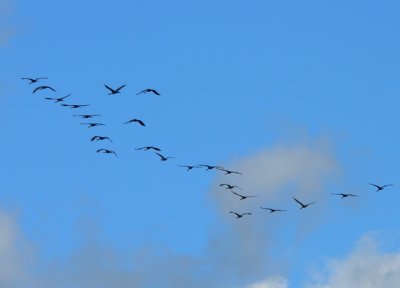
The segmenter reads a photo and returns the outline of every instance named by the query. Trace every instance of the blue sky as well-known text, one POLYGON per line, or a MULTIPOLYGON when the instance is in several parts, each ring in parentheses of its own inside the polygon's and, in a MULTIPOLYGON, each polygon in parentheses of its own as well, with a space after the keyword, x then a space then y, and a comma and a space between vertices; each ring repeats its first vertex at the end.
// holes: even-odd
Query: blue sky
MULTIPOLYGON (((290 287, 302 287, 313 280, 313 271, 326 265, 328 260, 350 256, 359 240, 371 233, 398 233, 398 210, 397 165, 400 140, 397 134, 400 87, 398 83, 400 41, 396 37, 400 21, 396 15, 400 5, 395 1, 174 1, 97 1, 35 1, 30 3, 0 0, 0 49, 1 53, 0 116, 3 139, 0 153, 2 172, 0 206, 13 220, 26 241, 34 248, 36 257, 44 271, 57 262, 65 270, 81 267, 71 260, 87 254, 87 247, 112 250, 123 263, 109 269, 144 271, 154 269, 154 263, 141 266, 128 257, 150 251, 157 257, 141 256, 151 262, 167 263, 182 256, 202 262, 184 273, 202 276, 225 265, 230 268, 209 281, 208 287, 244 287, 275 276, 283 277, 290 287), (72 111, 42 98, 70 94, 69 103, 91 105, 77 112, 102 114, 98 120, 108 126, 89 129, 80 125, 72 111), (225 176, 198 170, 188 173, 176 165, 211 163, 243 170, 243 176, 225 176), (244 194, 257 193, 259 198, 241 201, 217 186, 223 182, 241 183, 244 194), (56 88, 57 93, 45 91, 31 94, 32 87, 20 77, 49 77, 44 83, 56 88), (289 210, 287 214, 267 218, 257 207, 273 203, 289 210), (151 152, 136 151, 132 148, 147 145, 159 146, 165 155, 177 157, 163 163, 151 152), (320 201, 314 210, 300 212, 291 195, 320 201), (228 212, 230 208, 251 210, 254 216, 236 221, 228 212), (258 262, 260 272, 248 271, 243 277, 234 273, 253 263, 240 263, 240 259, 258 262), (91 136, 104 134, 115 140, 112 144, 89 142, 91 136), (378 195, 368 182, 396 184, 378 195), (360 199, 339 200, 328 193, 359 193, 360 199), (109 96, 103 84, 115 87, 126 84, 121 94, 109 96), (94 153, 99 147, 117 150, 119 158, 94 153), (144 120, 146 127, 121 124, 134 117, 144 120), (135 94, 146 88, 156 88, 163 96, 135 94), (233 244, 260 247, 259 259, 255 253, 233 244), (214 248, 222 244, 226 258, 217 259, 214 248)), ((156 287, 160 284, 143 281, 137 287, 156 287)))

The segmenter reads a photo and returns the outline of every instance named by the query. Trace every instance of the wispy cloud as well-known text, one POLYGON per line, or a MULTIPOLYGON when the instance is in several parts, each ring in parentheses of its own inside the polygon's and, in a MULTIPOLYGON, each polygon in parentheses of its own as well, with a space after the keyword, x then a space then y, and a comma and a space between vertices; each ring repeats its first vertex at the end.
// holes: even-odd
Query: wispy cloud
MULTIPOLYGON (((1 287, 39 287, 43 288, 58 287, 94 288, 129 287, 172 287, 176 288, 183 287, 201 288, 206 287, 261 288, 285 288, 289 286, 285 279, 290 259, 274 255, 277 250, 285 254, 287 247, 280 247, 281 237, 278 231, 280 225, 286 224, 301 234, 312 215, 322 213, 322 209, 317 206, 303 212, 308 213, 307 217, 297 217, 298 221, 288 221, 290 215, 282 214, 272 218, 259 208, 260 204, 287 208, 301 214, 291 197, 294 194, 307 200, 323 199, 328 181, 335 176, 339 168, 334 156, 326 142, 317 140, 307 144, 288 145, 278 145, 224 165, 235 170, 243 171, 243 175, 234 176, 218 173, 209 190, 209 200, 216 213, 216 222, 210 234, 203 257, 196 257, 189 255, 181 255, 168 250, 155 247, 147 247, 122 254, 109 247, 103 246, 101 239, 88 239, 87 243, 66 261, 55 263, 47 263, 41 259, 26 261, 25 252, 21 252, 19 243, 26 243, 13 218, 5 214, 0 214, 0 231, 10 231, 6 233, 0 233, 0 245, 2 242, 5 257, 0 257, 0 267, 13 263, 2 277, 1 287), (236 196, 218 185, 224 182, 236 184, 242 187, 244 194, 256 194, 257 198, 240 201, 236 196), (236 220, 228 211, 253 212, 250 217, 236 220)), ((293 239, 289 246, 297 241, 293 239)))
POLYGON ((380 251, 378 243, 375 237, 369 235, 362 238, 359 242, 356 248, 346 259, 338 260, 331 260, 328 265, 328 275, 313 275, 320 280, 315 284, 311 284, 307 287, 318 288, 352 288, 356 287, 371 288, 379 288, 398 287, 400 282, 400 254, 398 251, 394 252, 384 252, 380 251))

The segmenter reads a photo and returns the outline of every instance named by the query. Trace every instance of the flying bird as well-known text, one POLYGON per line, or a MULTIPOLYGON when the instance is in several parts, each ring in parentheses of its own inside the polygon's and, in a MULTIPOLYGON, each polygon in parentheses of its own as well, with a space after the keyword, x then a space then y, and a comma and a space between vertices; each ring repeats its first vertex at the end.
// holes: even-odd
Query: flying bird
POLYGON ((262 209, 271 211, 270 212, 270 214, 276 212, 283 212, 287 210, 276 209, 270 208, 259 207, 262 209))
POLYGON ((218 170, 226 172, 225 173, 225 175, 234 174, 239 174, 239 175, 243 173, 229 170, 223 168, 219 168, 217 167, 218 170))
POLYGON ((108 137, 104 136, 94 136, 89 140, 92 141, 96 141, 109 140, 110 142, 114 142, 108 137))
POLYGON ((88 128, 96 127, 101 126, 106 126, 105 124, 99 123, 79 123, 82 125, 88 125, 88 128))
POLYGON ((138 95, 144 93, 144 94, 148 93, 152 93, 158 96, 160 96, 160 92, 159 94, 156 90, 152 89, 145 89, 140 92, 135 95, 138 95))
POLYGON ((57 98, 44 97, 46 98, 44 99, 50 100, 54 100, 54 103, 63 102, 64 100, 65 99, 71 96, 71 94, 69 94, 63 97, 57 98))
POLYGON ((27 84, 31 84, 36 83, 40 80, 43 79, 48 79, 45 77, 41 77, 37 78, 20 78, 24 80, 28 80, 31 82, 27 84))
POLYGON ((35 88, 32 93, 36 93, 38 91, 48 89, 54 91, 52 92, 56 92, 56 90, 49 86, 40 86, 36 88, 35 88))
POLYGON ((337 195, 342 197, 340 198, 353 197, 359 197, 359 196, 354 194, 338 193, 330 193, 333 195, 337 195))
POLYGON ((201 167, 206 167, 206 170, 220 169, 219 168, 223 169, 223 167, 219 166, 208 165, 204 164, 196 164, 201 167))
POLYGON ((137 150, 143 150, 145 151, 150 150, 161 151, 161 149, 153 146, 144 146, 146 147, 136 148, 134 149, 137 150))
POLYGON ((142 121, 138 119, 134 119, 130 120, 124 123, 125 124, 136 122, 142 126, 145 126, 145 123, 142 121))
POLYGON ((176 158, 174 157, 166 157, 158 153, 154 153, 157 154, 161 159, 159 160, 163 161, 167 161, 169 159, 176 158))
POLYGON ((99 149, 95 152, 97 153, 110 154, 114 154, 117 158, 118 156, 115 151, 110 150, 106 149, 99 149))
POLYGON ((241 188, 235 185, 225 184, 226 183, 218 185, 221 187, 226 186, 226 189, 231 189, 238 188, 239 190, 243 190, 241 188))
POLYGON ((90 105, 88 104, 81 105, 75 104, 60 104, 65 107, 70 107, 71 109, 75 109, 83 107, 86 107, 90 105))
POLYGON ((317 203, 315 202, 317 201, 306 204, 304 204, 294 197, 293 198, 300 206, 301 204, 301 208, 299 209, 303 209, 306 208, 311 205, 315 203, 317 203))
POLYGON ((95 117, 100 116, 102 115, 96 114, 85 114, 81 115, 72 115, 75 117, 81 117, 83 119, 89 119, 95 117))
POLYGON ((200 168, 202 167, 191 165, 178 165, 178 167, 188 168, 185 170, 189 171, 195 168, 200 168))
POLYGON ((231 211, 228 212, 236 215, 236 219, 242 218, 243 216, 248 215, 252 215, 252 213, 243 213, 241 214, 231 211))
POLYGON ((103 85, 111 92, 107 95, 112 95, 120 93, 120 90, 124 88, 127 85, 123 85, 114 90, 114 89, 110 87, 105 84, 103 85))
POLYGON ((393 184, 389 184, 381 186, 375 184, 369 183, 368 184, 376 187, 377 188, 376 192, 382 191, 383 189, 389 186, 393 186, 393 184))
POLYGON ((240 197, 239 201, 240 200, 244 200, 248 198, 257 197, 256 195, 242 195, 233 191, 231 191, 232 193, 240 197))

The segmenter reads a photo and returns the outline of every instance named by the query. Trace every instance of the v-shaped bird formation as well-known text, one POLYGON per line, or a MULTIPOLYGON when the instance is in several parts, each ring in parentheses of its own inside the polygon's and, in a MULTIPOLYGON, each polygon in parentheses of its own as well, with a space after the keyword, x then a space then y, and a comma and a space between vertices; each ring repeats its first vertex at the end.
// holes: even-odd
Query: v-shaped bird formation
MULTIPOLYGON (((242 175, 242 172, 227 169, 221 166, 205 164, 189 164, 185 165, 177 165, 188 171, 195 169, 203 169, 206 171, 214 170, 223 172, 224 175, 242 175)), ((90 104, 71 104, 59 103, 64 101, 73 94, 68 94, 61 97, 44 97, 44 99, 58 103, 62 106, 72 109, 78 109, 90 106, 90 104)), ((245 200, 249 198, 256 198, 258 195, 246 195, 236 192, 235 189, 243 190, 239 186, 226 183, 222 183, 218 186, 226 188, 223 190, 229 190, 234 197, 239 197, 238 200, 245 200)), ((163 151, 159 148, 154 146, 143 146, 145 147, 135 148, 135 150, 142 150, 144 151, 153 150, 155 155, 158 156, 160 161, 165 162, 170 159, 174 159, 177 157, 167 156, 158 152, 163 151)), ((303 199, 300 200, 293 196, 293 201, 301 210, 318 203, 317 201, 307 202, 303 199)), ((48 85, 42 85, 35 87, 32 91, 33 95, 42 91, 49 91, 49 93, 57 93, 57 90, 48 85)), ((104 83, 104 87, 107 89, 108 95, 112 95, 121 94, 123 88, 127 86, 126 84, 120 86, 116 88, 112 88, 104 83)), ((107 136, 94 135, 90 139, 91 142, 102 142, 110 144, 114 142, 107 136)), ((29 81, 28 85, 34 84, 49 79, 46 77, 39 77, 35 78, 23 77, 20 79, 29 81)), ((96 153, 101 154, 111 154, 118 159, 118 155, 115 151, 108 148, 101 148, 96 150, 96 153)), ((93 122, 81 122, 78 124, 93 128, 105 126, 107 125, 105 123, 93 122)), ((73 114, 72 117, 78 117, 82 119, 92 119, 95 117, 101 117, 101 114, 73 114)), ((146 88, 137 93, 136 95, 152 93, 157 96, 162 96, 157 90, 150 88, 146 88)), ((354 198, 359 197, 359 195, 347 193, 331 193, 332 195, 339 196, 341 199, 346 198, 354 198)), ((272 208, 259 206, 260 209, 269 211, 269 214, 288 211, 285 209, 272 208)), ((126 122, 122 123, 122 125, 137 123, 139 126, 146 127, 144 121, 134 118, 126 122)), ((367 183, 376 188, 376 192, 382 191, 388 187, 393 186, 393 184, 378 185, 371 183, 367 183)), ((227 211, 239 219, 247 215, 254 215, 250 212, 245 212, 241 213, 232 211, 227 211)), ((255 200, 246 200, 250 202, 255 200)))

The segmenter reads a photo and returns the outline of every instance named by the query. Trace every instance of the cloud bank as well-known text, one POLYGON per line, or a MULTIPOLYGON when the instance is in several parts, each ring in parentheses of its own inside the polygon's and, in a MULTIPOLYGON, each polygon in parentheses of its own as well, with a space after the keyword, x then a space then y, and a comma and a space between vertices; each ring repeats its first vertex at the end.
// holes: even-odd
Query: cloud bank
POLYGON ((356 287, 371 288, 384 288, 399 287, 400 279, 400 252, 383 252, 379 251, 379 246, 375 238, 371 236, 364 236, 359 242, 356 248, 346 259, 340 260, 331 260, 328 266, 329 273, 328 277, 320 276, 317 278, 325 278, 317 284, 310 284, 309 287, 314 288, 352 288, 356 287))
POLYGON ((23 236, 14 218, 6 214, 0 214, 0 252, 4 255, 0 259, 0 287, 31 288, 69 287, 80 288, 143 287, 188 288, 216 287, 243 288, 286 288, 290 284, 284 279, 289 269, 290 258, 282 257, 288 246, 294 245, 302 237, 296 237, 282 246, 283 237, 279 232, 280 225, 287 225, 298 235, 305 235, 318 225, 309 219, 322 218, 313 216, 322 214, 323 199, 329 182, 335 179, 339 166, 326 141, 317 140, 310 143, 294 145, 278 145, 223 165, 231 169, 243 171, 243 175, 238 176, 218 174, 212 183, 208 193, 210 204, 216 215, 215 224, 210 231, 209 240, 204 249, 203 257, 195 257, 191 255, 181 255, 169 250, 156 247, 144 247, 136 251, 128 251, 122 254, 110 247, 102 245, 101 239, 89 239, 85 245, 67 260, 49 263, 34 254, 31 246, 23 236), (257 194, 257 198, 241 201, 230 192, 218 185, 225 182, 236 184, 243 188, 242 194, 257 194), (272 216, 259 209, 260 205, 276 206, 297 213, 296 221, 289 221, 290 217, 284 214, 272 216), (291 198, 292 194, 307 201, 319 200, 321 205, 299 213, 298 207, 291 198), (228 211, 253 212, 251 216, 236 220, 228 211))

